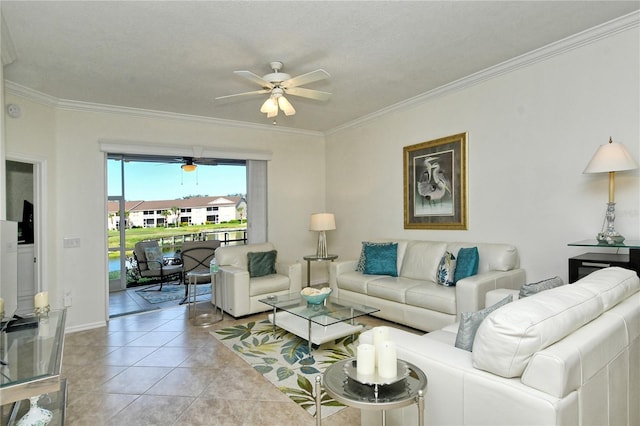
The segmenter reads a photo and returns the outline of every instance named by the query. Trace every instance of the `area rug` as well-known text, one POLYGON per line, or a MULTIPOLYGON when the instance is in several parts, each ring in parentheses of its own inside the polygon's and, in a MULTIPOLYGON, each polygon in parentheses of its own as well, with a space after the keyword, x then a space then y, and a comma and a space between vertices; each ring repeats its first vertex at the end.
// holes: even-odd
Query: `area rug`
MULTIPOLYGON (((314 387, 316 377, 324 372, 327 367, 342 359, 355 357, 356 346, 352 335, 315 347, 309 355, 307 341, 279 328, 273 334, 273 325, 266 319, 259 322, 252 322, 209 332, 217 339, 248 363, 292 400, 314 417, 316 412, 314 387)), ((323 390, 321 397, 321 418, 325 418, 346 407, 331 398, 323 390)))
MULTIPOLYGON (((185 290, 185 285, 163 285, 162 291, 158 291, 151 286, 151 290, 136 290, 136 294, 145 299, 148 303, 155 304, 184 298, 185 290)), ((211 292, 211 283, 207 284, 203 284, 197 285, 196 294, 198 296, 212 293, 211 292)))

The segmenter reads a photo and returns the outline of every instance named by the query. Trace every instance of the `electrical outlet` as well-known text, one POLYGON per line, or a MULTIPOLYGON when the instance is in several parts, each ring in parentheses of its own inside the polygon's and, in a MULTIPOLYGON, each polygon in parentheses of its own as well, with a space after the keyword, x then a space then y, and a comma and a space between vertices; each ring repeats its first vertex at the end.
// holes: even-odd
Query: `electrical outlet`
POLYGON ((79 248, 80 246, 80 238, 75 237, 73 238, 64 238, 63 241, 63 247, 66 248, 79 248))
POLYGON ((64 305, 65 307, 69 307, 72 306, 72 294, 71 290, 67 291, 66 291, 63 298, 64 305))

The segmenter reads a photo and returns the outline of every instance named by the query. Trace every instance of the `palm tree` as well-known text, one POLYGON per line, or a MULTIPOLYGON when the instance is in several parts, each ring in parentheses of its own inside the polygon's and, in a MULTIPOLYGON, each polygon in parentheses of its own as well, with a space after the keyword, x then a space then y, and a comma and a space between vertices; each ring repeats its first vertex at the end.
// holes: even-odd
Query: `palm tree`
POLYGON ((244 207, 243 206, 239 206, 237 209, 238 215, 239 215, 240 223, 241 224, 242 224, 244 209, 244 207))
POLYGON ((168 210, 163 210, 161 213, 161 214, 165 219, 165 228, 168 228, 168 218, 171 214, 172 213, 168 210))
POLYGON ((172 206, 171 209, 172 214, 175 216, 174 221, 174 226, 177 226, 178 220, 179 218, 180 208, 176 206, 172 206))

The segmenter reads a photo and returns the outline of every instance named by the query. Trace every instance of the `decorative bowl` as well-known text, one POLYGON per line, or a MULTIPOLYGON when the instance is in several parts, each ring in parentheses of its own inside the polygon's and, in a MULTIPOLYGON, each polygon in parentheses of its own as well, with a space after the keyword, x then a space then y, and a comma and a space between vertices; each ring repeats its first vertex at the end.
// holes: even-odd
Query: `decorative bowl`
POLYGON ((320 290, 311 287, 307 287, 301 291, 301 295, 306 299, 307 303, 315 305, 319 305, 323 303, 327 297, 332 293, 332 288, 326 287, 320 290))

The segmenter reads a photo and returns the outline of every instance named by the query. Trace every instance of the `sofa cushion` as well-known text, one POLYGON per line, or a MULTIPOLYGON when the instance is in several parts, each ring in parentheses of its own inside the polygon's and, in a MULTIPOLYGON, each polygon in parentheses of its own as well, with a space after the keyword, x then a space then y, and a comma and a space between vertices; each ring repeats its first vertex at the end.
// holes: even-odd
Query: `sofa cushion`
POLYGON ((534 283, 529 283, 522 286, 519 293, 519 298, 527 297, 540 292, 546 290, 553 288, 558 287, 564 284, 563 280, 557 276, 556 277, 550 278, 534 283))
POLYGON ((478 328, 486 317, 492 312, 504 305, 513 301, 513 296, 509 295, 495 304, 481 310, 474 312, 465 312, 461 313, 461 319, 456 337, 455 346, 468 351, 472 351, 474 339, 478 328))
POLYGON ((482 273, 490 271, 508 271, 519 268, 519 258, 517 249, 513 245, 496 243, 477 243, 451 242, 447 244, 447 251, 457 254, 460 248, 469 248, 474 246, 478 248, 479 258, 478 273, 482 273))
POLYGON ((349 290, 354 292, 363 294, 367 294, 368 283, 383 277, 385 276, 380 275, 363 275, 362 273, 354 271, 350 271, 339 275, 337 278, 337 285, 339 289, 349 290))
POLYGON ((479 255, 477 247, 472 247, 470 248, 461 248, 458 252, 454 277, 454 282, 456 283, 460 280, 478 274, 479 255))
POLYGON ((454 274, 455 270, 456 260, 455 256, 451 253, 447 251, 443 256, 438 267, 437 282, 438 284, 447 286, 451 286, 455 285, 454 278, 454 274))
POLYGON ((253 278, 250 280, 249 297, 271 294, 281 291, 289 290, 290 286, 289 277, 278 274, 272 274, 253 278))
POLYGON ((407 305, 414 306, 448 314, 455 315, 457 307, 456 302, 456 291, 455 287, 450 287, 439 285, 434 282, 421 281, 418 285, 415 285, 407 290, 405 297, 407 305))
POLYGON ((425 280, 435 282, 437 281, 437 272, 439 263, 446 250, 446 243, 440 242, 418 241, 410 241, 407 245, 406 251, 404 255, 402 267, 400 271, 400 276, 420 280, 425 280))
POLYGON ((416 281, 402 277, 394 277, 384 276, 371 281, 367 285, 367 294, 372 297, 377 297, 383 299, 400 303, 406 303, 406 291, 417 285, 416 281))
POLYGON ((247 263, 248 259, 247 254, 249 252, 254 252, 269 251, 274 249, 273 243, 263 243, 242 245, 221 247, 216 250, 215 258, 219 266, 231 266, 239 268, 246 271, 248 267, 247 263))
POLYGON ((248 264, 248 271, 251 278, 264 276, 276 273, 275 265, 277 256, 277 250, 269 250, 271 251, 259 252, 247 252, 248 264))
POLYGON ((592 273, 572 285, 560 286, 511 303, 489 315, 479 328, 474 342, 473 361, 474 367, 505 377, 517 377, 521 375, 533 354, 560 340, 600 315, 608 307, 613 306, 638 290, 640 283, 634 271, 618 268, 606 268, 592 273))
POLYGON ((394 277, 397 276, 397 243, 393 243, 388 245, 368 245, 364 246, 365 257, 364 274, 371 275, 389 275, 394 277))

